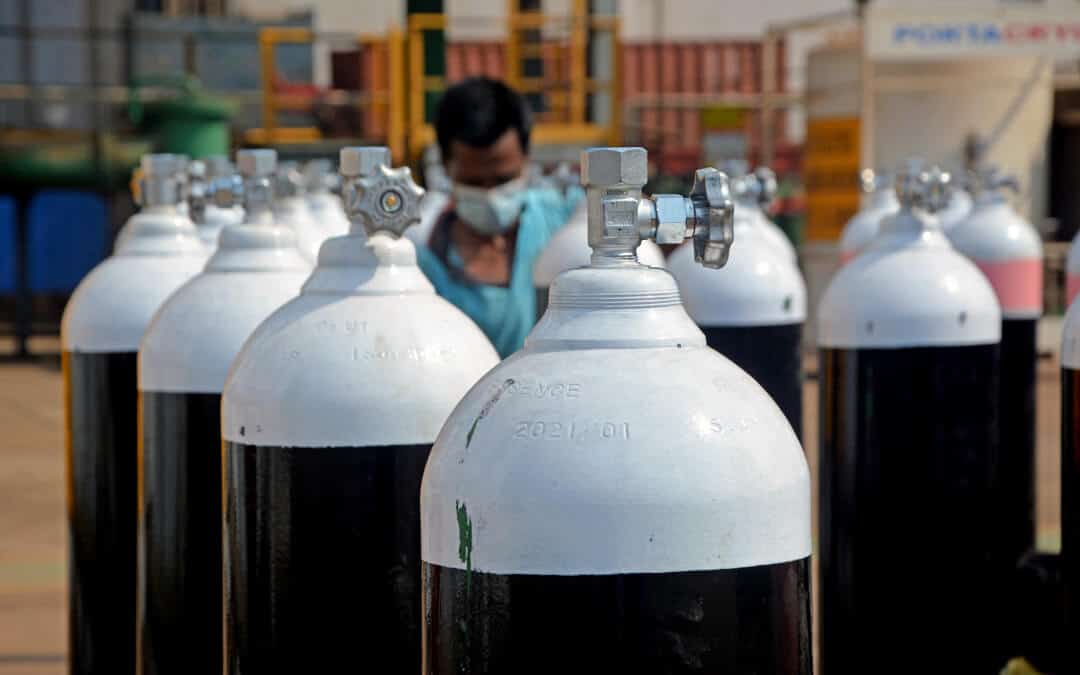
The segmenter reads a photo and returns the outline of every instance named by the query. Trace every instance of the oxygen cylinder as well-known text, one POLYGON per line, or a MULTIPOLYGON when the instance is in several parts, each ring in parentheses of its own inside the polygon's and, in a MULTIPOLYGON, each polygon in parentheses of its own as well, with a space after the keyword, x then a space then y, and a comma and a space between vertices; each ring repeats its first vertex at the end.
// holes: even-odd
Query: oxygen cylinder
POLYGON ((314 219, 305 199, 305 184, 304 177, 295 161, 282 161, 277 164, 277 172, 275 186, 275 200, 273 208, 274 217, 277 222, 294 230, 301 253, 313 264, 317 261, 320 247, 327 236, 314 219))
POLYGON ((944 202, 948 175, 913 164, 899 170, 895 183, 901 211, 883 220, 877 237, 832 279, 820 304, 818 334, 821 380, 819 523, 822 618, 821 667, 829 675, 872 672, 907 673, 916 664, 933 672, 997 672, 1005 664, 993 653, 1002 578, 995 554, 1000 526, 991 516, 1001 498, 998 460, 998 385, 1001 315, 992 287, 972 263, 952 249, 930 211, 944 202))
MULTIPOLYGON (((1061 353, 1062 403, 1061 468, 1061 571, 1064 590, 1064 612, 1065 620, 1064 635, 1074 639, 1080 629, 1080 305, 1074 302, 1070 307, 1064 321, 1061 353)), ((1066 664, 1062 672, 1069 673, 1080 672, 1080 654, 1069 641, 1065 641, 1061 653, 1066 664)))
POLYGON ((725 176, 714 168, 698 170, 690 199, 673 194, 642 198, 648 162, 643 148, 594 148, 583 153, 582 180, 588 192, 591 265, 562 273, 552 284, 549 307, 521 350, 495 368, 468 392, 442 429, 425 471, 421 494, 425 674, 466 673, 811 673, 809 623, 810 479, 800 444, 780 410, 746 373, 712 349, 682 307, 676 282, 668 272, 639 264, 635 253, 643 236, 668 245, 693 237, 696 259, 709 267, 722 266, 732 240, 732 208, 725 176))
POLYGON ((764 210, 775 200, 778 189, 775 173, 767 167, 759 167, 751 172, 748 163, 744 160, 728 160, 719 167, 731 177, 732 189, 737 207, 750 222, 761 231, 762 238, 775 248, 777 255, 781 258, 797 265, 798 255, 790 240, 780 227, 767 217, 764 210))
POLYGON ((846 223, 841 236, 840 259, 841 265, 846 264, 877 236, 881 220, 896 213, 899 207, 891 177, 886 174, 869 169, 863 169, 860 173, 860 181, 864 197, 864 203, 861 209, 846 223))
MULTIPOLYGON (((191 189, 191 168, 193 163, 184 155, 173 154, 174 161, 181 192, 180 200, 172 210, 181 217, 191 221, 187 199, 191 189)), ((158 218, 160 214, 156 213, 145 213, 141 210, 130 217, 120 229, 113 242, 113 249, 114 253, 122 248, 134 229, 138 227, 137 223, 147 218, 154 219, 158 218)), ((144 182, 145 176, 141 164, 134 171, 129 185, 134 202, 140 206, 144 203, 141 194, 141 187, 144 182)), ((204 253, 205 256, 212 252, 212 247, 208 247, 204 253)), ((169 153, 158 153, 163 155, 169 153)))
POLYGON ((311 268, 298 250, 293 230, 274 224, 271 209, 276 152, 272 150, 241 150, 237 154, 246 222, 223 227, 218 248, 203 272, 176 291, 155 315, 142 340, 138 362, 142 440, 140 459, 139 602, 138 625, 141 674, 145 675, 220 671, 222 660, 222 528, 221 395, 230 364, 256 326, 274 310, 297 295, 311 268))
MULTIPOLYGON (((537 295, 537 317, 541 317, 546 310, 550 286, 557 276, 568 270, 589 265, 592 253, 588 243, 588 203, 586 199, 582 199, 563 226, 551 239, 534 262, 533 271, 533 280, 537 295)), ((643 239, 635 252, 641 264, 662 269, 666 266, 664 253, 656 243, 648 239, 643 239)), ((565 191, 578 181, 578 176, 569 171, 569 167, 561 166, 553 178, 565 191)))
POLYGON ((1001 488, 1007 491, 994 516, 1003 550, 1014 564, 1035 545, 1035 458, 1036 446, 1037 327, 1043 304, 1043 252, 1041 238, 1033 226, 1019 215, 1008 202, 1006 191, 1019 189, 1015 177, 1003 175, 996 167, 986 166, 975 175, 976 200, 969 216, 946 233, 955 248, 973 261, 986 276, 995 290, 1002 312, 1000 392, 1002 414, 999 422, 1001 477, 1006 482, 1001 488))
POLYGON ((970 215, 974 206, 973 199, 970 193, 958 182, 954 182, 951 186, 950 193, 944 207, 935 214, 943 231, 949 234, 953 227, 964 222, 970 215))
POLYGON ((135 669, 135 600, 137 509, 137 400, 136 355, 142 335, 154 312, 175 289, 199 272, 207 260, 193 223, 177 211, 184 187, 180 163, 175 155, 156 154, 142 157, 141 211, 129 221, 129 234, 120 249, 93 269, 77 287, 64 312, 61 333, 66 421, 66 470, 69 548, 69 673, 133 673, 135 669))
POLYGON ((735 239, 738 243, 733 247, 726 265, 720 270, 707 269, 695 263, 692 244, 682 244, 668 257, 668 268, 678 283, 686 311, 706 336, 707 345, 731 360, 757 381, 780 407, 799 438, 802 432, 802 327, 806 317, 806 285, 797 267, 778 255, 774 246, 764 239, 761 229, 748 222, 747 214, 735 209, 735 239))
POLYGON ((414 245, 400 233, 416 221, 422 191, 412 182, 408 168, 388 170, 389 154, 385 148, 345 148, 340 155, 344 201, 353 226, 350 235, 329 239, 321 249, 319 263, 299 295, 272 314, 254 333, 237 358, 226 383, 222 406, 225 468, 226 530, 225 568, 227 673, 366 671, 376 673, 415 673, 420 665, 419 492, 423 468, 435 436, 457 401, 499 359, 485 336, 462 312, 438 296, 417 266, 414 245))
POLYGON ((307 162, 304 167, 304 174, 307 205, 314 221, 328 237, 334 237, 346 234, 350 228, 341 199, 335 192, 339 185, 338 176, 334 172, 330 159, 315 159, 307 162))
POLYGON ((188 190, 187 201, 189 214, 196 226, 201 240, 211 254, 217 247, 219 234, 224 227, 244 222, 244 211, 241 205, 224 208, 213 203, 207 198, 213 191, 213 184, 231 182, 234 176, 233 166, 225 155, 213 155, 200 160, 191 161, 188 166, 188 190))

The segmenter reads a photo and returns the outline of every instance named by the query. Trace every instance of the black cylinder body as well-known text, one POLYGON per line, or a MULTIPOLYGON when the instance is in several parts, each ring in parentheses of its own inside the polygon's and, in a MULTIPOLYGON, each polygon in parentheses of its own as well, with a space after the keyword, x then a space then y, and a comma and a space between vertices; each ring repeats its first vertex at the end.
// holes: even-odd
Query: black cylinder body
MULTIPOLYGON (((1064 367, 1062 371, 1061 506, 1061 525, 1062 531, 1061 554, 1061 565, 1064 594, 1065 634, 1070 640, 1080 632, 1080 369, 1064 367)), ((1080 672, 1080 651, 1067 641, 1061 652, 1065 664, 1064 673, 1080 672)))
POLYGON ((1001 601, 1006 593, 1000 582, 1010 563, 997 557, 1000 525, 993 520, 1003 481, 998 450, 999 345, 855 349, 821 349, 821 429, 819 506, 822 621, 821 672, 831 675, 862 673, 907 673, 917 666, 937 672, 993 673, 1005 664, 998 645, 1001 601))
POLYGON ((709 346, 724 355, 748 373, 760 384, 783 411, 798 438, 802 439, 802 422, 803 412, 802 389, 801 338, 802 323, 753 326, 701 326, 709 346))
POLYGON ((140 536, 142 540, 140 570, 139 657, 142 675, 160 675, 220 671, 222 660, 222 529, 220 395, 203 393, 141 392, 142 439, 141 452, 141 498, 140 536))
POLYGON ((135 672, 135 592, 137 513, 137 404, 136 352, 90 353, 66 351, 62 354, 67 416, 67 481, 69 538, 69 673, 84 675, 123 675, 135 672))
POLYGON ((732 570, 579 576, 505 575, 474 572, 424 563, 424 593, 434 611, 425 618, 423 675, 530 673, 734 673, 811 674, 812 664, 809 618, 809 558, 791 562, 732 570))
POLYGON ((430 445, 320 448, 259 446, 225 442, 226 519, 226 670, 233 674, 284 672, 364 672, 413 675, 420 667, 420 611, 419 498, 420 484, 430 445))
POLYGON ((1003 497, 995 504, 1000 548, 998 555, 1018 565, 1023 556, 1034 548, 1035 526, 1035 472, 1037 347, 1036 338, 1037 318, 1015 319, 1005 318, 1002 323, 1001 345, 1000 408, 1000 439, 1001 467, 997 474, 1001 481, 999 488, 1003 497))

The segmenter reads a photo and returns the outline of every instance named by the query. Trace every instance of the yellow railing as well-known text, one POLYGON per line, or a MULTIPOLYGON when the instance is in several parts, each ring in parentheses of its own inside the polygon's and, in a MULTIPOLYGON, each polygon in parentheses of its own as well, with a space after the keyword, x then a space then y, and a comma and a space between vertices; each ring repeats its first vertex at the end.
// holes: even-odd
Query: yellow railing
MULTIPOLYGON (((619 23, 615 17, 589 17, 586 0, 572 0, 573 14, 569 18, 513 11, 509 15, 505 59, 508 84, 525 94, 545 94, 558 116, 539 116, 532 139, 538 144, 618 144, 621 134, 619 23), (590 30, 610 32, 612 49, 610 79, 604 81, 588 77, 588 39, 590 30), (522 31, 544 29, 560 23, 569 26, 569 39, 566 45, 523 44, 522 31), (569 73, 564 82, 554 82, 552 76, 526 77, 522 68, 523 58, 543 58, 549 55, 554 58, 553 71, 569 73), (602 124, 587 119, 588 96, 603 93, 610 97, 609 120, 602 124)), ((385 67, 378 65, 386 83, 357 95, 346 92, 329 92, 330 101, 356 105, 360 114, 373 114, 379 121, 378 134, 386 137, 366 139, 373 141, 384 140, 397 163, 403 163, 435 141, 434 129, 426 120, 426 99, 430 93, 443 91, 448 84, 444 78, 424 74, 424 32, 447 30, 446 14, 410 14, 406 33, 391 29, 385 37, 357 36, 356 45, 385 54, 385 67)), ((259 30, 262 126, 246 131, 246 142, 267 145, 313 142, 323 138, 317 126, 285 126, 279 123, 281 109, 310 101, 306 98, 277 91, 276 48, 281 44, 312 44, 319 36, 308 28, 269 27, 259 30)))
MULTIPOLYGON (((573 0, 573 14, 570 18, 570 39, 567 51, 570 64, 569 77, 564 86, 554 86, 550 77, 526 77, 522 71, 523 57, 544 56, 543 44, 522 44, 522 30, 543 30, 546 26, 567 22, 567 17, 555 17, 538 13, 509 12, 505 58, 507 83, 522 93, 544 93, 565 113, 559 121, 540 120, 534 127, 533 140, 535 144, 565 144, 570 145, 617 144, 621 136, 621 107, 619 103, 620 62, 618 49, 620 42, 619 23, 616 17, 588 17, 586 0, 573 0), (600 81, 587 77, 587 46, 589 29, 611 32, 611 76, 609 81, 600 81), (599 124, 587 119, 587 95, 607 92, 611 98, 610 119, 606 124, 599 124)), ((424 76, 424 32, 446 30, 448 20, 444 14, 410 14, 407 35, 409 68, 408 143, 410 154, 415 156, 436 139, 432 126, 425 120, 426 100, 428 93, 445 90, 447 83, 444 77, 424 76)))
POLYGON ((263 126, 246 131, 246 140, 258 144, 270 144, 300 142, 316 140, 321 136, 316 127, 279 127, 277 123, 278 109, 282 102, 275 89, 277 71, 276 56, 276 45, 283 43, 313 43, 313 32, 307 28, 267 27, 259 31, 260 84, 262 95, 261 114, 263 126))
MULTIPOLYGON (((262 97, 261 108, 262 126, 246 131, 245 140, 252 144, 269 145, 315 142, 323 137, 318 128, 309 126, 292 127, 278 124, 280 108, 306 102, 306 98, 287 95, 276 90, 277 76, 276 47, 281 44, 312 44, 318 37, 311 29, 291 27, 266 27, 259 31, 260 76, 262 97)), ((386 88, 370 90, 361 95, 353 96, 340 92, 331 98, 334 102, 357 105, 359 115, 367 110, 380 119, 385 127, 385 142, 390 149, 395 162, 406 162, 406 128, 404 115, 406 103, 404 37, 400 30, 390 30, 385 37, 361 35, 355 39, 356 46, 385 51, 386 71, 386 88)))

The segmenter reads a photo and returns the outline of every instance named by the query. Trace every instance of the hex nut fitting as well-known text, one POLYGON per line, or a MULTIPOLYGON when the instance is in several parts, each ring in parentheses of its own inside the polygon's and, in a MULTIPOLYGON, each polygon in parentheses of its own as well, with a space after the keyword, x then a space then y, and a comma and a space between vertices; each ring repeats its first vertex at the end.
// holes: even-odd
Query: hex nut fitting
POLYGON ((614 147, 610 148, 594 148, 583 151, 581 161, 581 185, 597 187, 626 187, 639 188, 645 185, 648 175, 647 153, 645 149, 640 147, 614 147))

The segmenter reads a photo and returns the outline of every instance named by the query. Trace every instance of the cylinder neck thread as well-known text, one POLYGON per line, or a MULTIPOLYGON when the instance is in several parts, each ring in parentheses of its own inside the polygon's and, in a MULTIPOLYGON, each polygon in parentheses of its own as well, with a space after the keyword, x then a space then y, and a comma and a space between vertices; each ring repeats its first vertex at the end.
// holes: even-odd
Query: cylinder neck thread
POLYGON ((180 179, 173 177, 165 177, 156 176, 144 178, 141 190, 142 194, 142 204, 143 208, 174 207, 178 206, 181 200, 183 183, 180 179))
POLYGON ((234 204, 238 196, 237 192, 243 193, 241 199, 245 213, 245 222, 250 223, 270 222, 275 192, 273 181, 277 165, 277 152, 269 149, 239 150, 237 156, 237 166, 241 180, 238 185, 236 180, 223 179, 221 188, 234 204))
POLYGON ((274 184, 269 176, 244 176, 243 181, 243 207, 248 221, 252 223, 265 222, 272 213, 272 209, 274 198, 274 184))
POLYGON ((152 154, 143 156, 141 163, 141 177, 139 181, 139 196, 140 206, 144 208, 175 207, 184 199, 186 180, 185 172, 187 163, 183 156, 171 154, 152 154))

